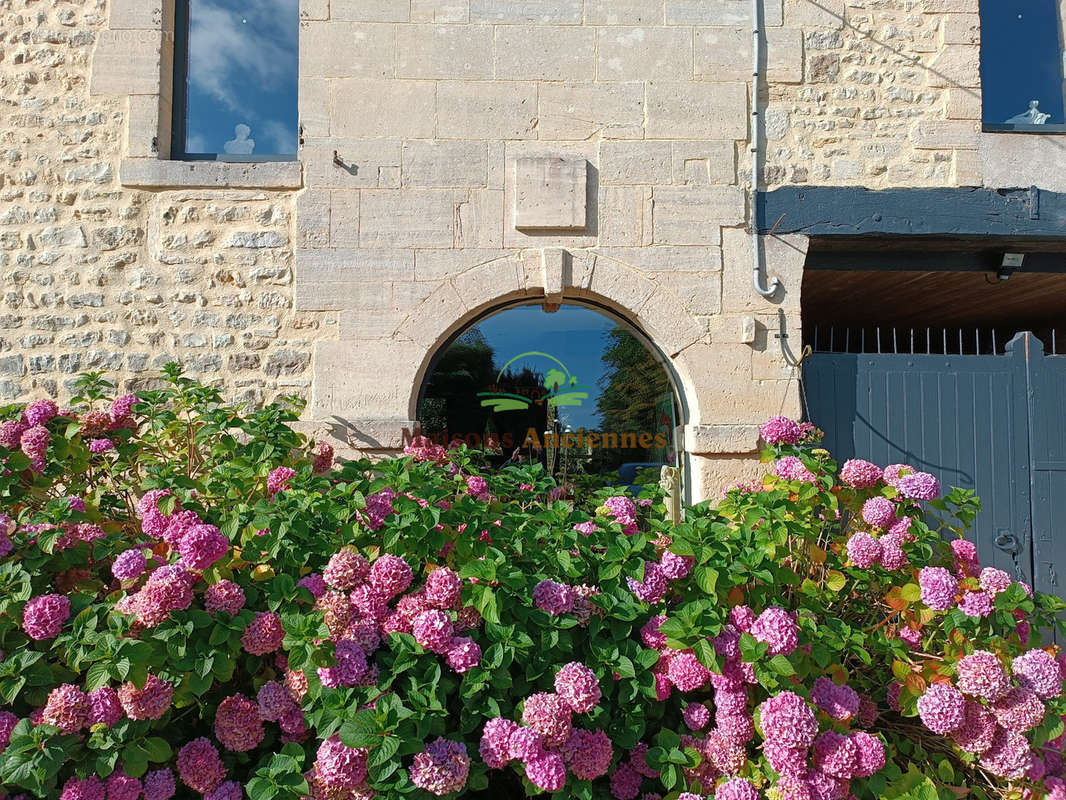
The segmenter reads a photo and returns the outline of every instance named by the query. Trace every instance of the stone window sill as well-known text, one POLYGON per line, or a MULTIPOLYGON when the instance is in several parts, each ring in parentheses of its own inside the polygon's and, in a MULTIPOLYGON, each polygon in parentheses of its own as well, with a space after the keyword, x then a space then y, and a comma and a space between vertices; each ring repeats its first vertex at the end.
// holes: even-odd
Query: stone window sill
POLYGON ((1066 124, 1022 125, 1009 125, 1003 124, 983 123, 983 132, 988 133, 1038 134, 1042 135, 1061 134, 1066 133, 1066 124))
POLYGON ((147 189, 192 188, 293 190, 303 186, 303 170, 301 161, 263 162, 176 161, 152 159, 124 159, 120 168, 120 182, 123 186, 147 189))

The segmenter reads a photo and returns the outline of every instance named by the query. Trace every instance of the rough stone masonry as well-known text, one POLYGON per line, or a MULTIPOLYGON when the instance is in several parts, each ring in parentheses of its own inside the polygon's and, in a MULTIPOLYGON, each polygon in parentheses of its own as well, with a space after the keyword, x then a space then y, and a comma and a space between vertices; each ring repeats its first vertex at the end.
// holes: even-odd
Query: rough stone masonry
MULTIPOLYGON (((78 371, 105 370, 129 390, 152 385, 163 363, 180 359, 191 376, 222 385, 229 396, 256 406, 292 392, 309 400, 305 426, 350 450, 389 451, 415 419, 419 384, 434 350, 478 313, 515 299, 596 300, 643 329, 670 360, 687 410, 682 442, 689 458, 695 499, 753 471, 758 422, 772 413, 798 413, 797 377, 775 340, 781 310, 790 336, 799 339, 799 289, 806 242, 798 237, 765 239, 768 272, 783 279, 784 291, 768 302, 750 290, 749 191, 751 27, 749 0, 302 0, 300 7, 300 159, 285 165, 169 162, 173 48, 173 0, 0 0, 0 272, 0 401, 67 395, 78 371), (521 165, 562 164, 561 194, 534 200, 517 183, 521 165)), ((889 186, 978 185, 1011 155, 981 144, 977 0, 765 0, 765 182, 889 186)))

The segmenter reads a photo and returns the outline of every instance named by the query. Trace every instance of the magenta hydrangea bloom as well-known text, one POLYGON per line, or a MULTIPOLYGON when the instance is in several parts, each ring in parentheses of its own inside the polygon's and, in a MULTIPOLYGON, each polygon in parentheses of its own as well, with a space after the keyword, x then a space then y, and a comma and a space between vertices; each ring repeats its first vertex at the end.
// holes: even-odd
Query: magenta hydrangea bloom
POLYGON ((345 591, 349 591, 365 581, 369 574, 370 566, 366 559, 352 547, 344 547, 331 557, 322 573, 325 583, 334 588, 345 591))
POLYGON ((705 685, 710 677, 710 673, 693 652, 689 651, 680 651, 671 657, 667 670, 667 674, 672 684, 683 692, 694 691, 705 685))
POLYGON ((143 779, 144 800, 170 800, 174 795, 176 791, 175 781, 173 772, 168 768, 148 772, 143 779))
POLYGON ((257 697, 258 712, 261 719, 265 721, 276 722, 287 715, 300 710, 299 705, 287 688, 276 681, 269 681, 260 687, 257 697))
POLYGON ((715 800, 758 800, 759 796, 757 791, 749 781, 743 778, 731 778, 717 787, 713 796, 715 800))
POLYGON ((895 520, 895 506, 890 499, 880 496, 875 496, 865 502, 862 509, 862 517, 865 522, 873 527, 885 529, 889 528, 895 520))
POLYGON ((95 454, 101 454, 115 450, 115 444, 111 439, 105 438, 95 438, 90 440, 88 447, 89 452, 95 454))
POLYGON ((423 647, 430 651, 442 654, 447 652, 454 634, 454 625, 447 613, 434 609, 420 612, 412 621, 412 633, 416 641, 423 647))
POLYGON ((10 450, 15 450, 19 449, 21 436, 28 426, 20 420, 11 420, 0 423, 0 446, 10 450))
POLYGON ((463 743, 438 738, 435 742, 427 744, 424 751, 415 756, 414 762, 409 772, 410 778, 414 785, 437 796, 442 796, 460 791, 466 786, 471 761, 463 743))
POLYGON ((353 789, 362 783, 367 777, 367 750, 351 748, 343 744, 337 735, 333 735, 321 743, 317 751, 314 772, 317 779, 326 786, 341 789, 353 789))
POLYGON ((955 597, 958 591, 958 581, 948 570, 941 567, 927 567, 922 568, 919 573, 919 584, 921 591, 921 600, 930 608, 936 611, 945 611, 955 606, 955 597))
POLYGON ((542 734, 530 727, 518 727, 511 733, 508 743, 508 755, 511 760, 519 760, 524 762, 537 757, 544 751, 544 738, 542 734))
POLYGON ((10 737, 13 730, 20 720, 16 715, 9 711, 0 711, 0 752, 7 748, 10 742, 10 737))
POLYGON ((564 584, 551 580, 545 580, 540 582, 534 587, 533 600, 536 607, 547 612, 550 616, 555 616, 572 611, 576 599, 572 588, 564 584))
POLYGON ((1006 692, 1010 685, 1009 678, 998 656, 990 651, 979 650, 962 658, 956 666, 956 686, 964 694, 990 701, 996 700, 1006 692))
POLYGON ((291 468, 282 466, 276 468, 269 473, 267 481, 267 488, 268 492, 271 496, 276 494, 281 491, 291 489, 290 482, 297 472, 291 468))
POLYGON ((994 736, 998 728, 998 724, 993 714, 982 705, 972 700, 967 700, 964 711, 964 717, 962 725, 951 734, 952 739, 959 748, 967 752, 979 755, 988 750, 992 745, 994 736))
POLYGON ((668 619, 660 614, 649 619, 641 629, 640 633, 642 641, 647 648, 657 650, 662 650, 666 645, 666 635, 659 633, 659 626, 668 619))
POLYGON ((564 787, 566 779, 566 767, 561 755, 556 752, 545 751, 535 758, 526 763, 526 776, 532 783, 543 791, 550 792, 555 792, 560 790, 564 787))
POLYGON ((566 741, 571 731, 571 709, 556 693, 535 693, 526 699, 523 707, 522 722, 542 735, 547 747, 558 747, 566 741))
POLYGON ((1018 780, 1025 776, 1031 765, 1031 749, 1029 743, 1025 737, 1017 733, 1000 728, 994 736, 991 746, 982 756, 979 765, 993 774, 1011 780, 1018 780))
POLYGON ((483 502, 490 502, 492 498, 487 482, 482 476, 470 475, 465 480, 468 494, 483 502))
POLYGON ((214 732, 220 743, 228 750, 235 752, 243 752, 254 749, 262 742, 265 733, 259 713, 259 705, 238 693, 225 699, 219 704, 214 721, 214 732))
POLYGON ((836 720, 843 721, 854 718, 859 712, 860 700, 859 695, 854 690, 847 686, 837 684, 827 677, 821 676, 814 680, 810 696, 811 701, 819 708, 836 720))
POLYGON ((606 774, 612 761, 613 751, 611 740, 603 730, 590 731, 574 729, 560 752, 575 777, 584 780, 594 780, 606 774))
POLYGON ((879 563, 882 552, 881 542, 866 532, 857 532, 849 538, 846 544, 846 551, 849 560, 858 568, 865 569, 879 563))
POLYGON ((879 772, 886 764, 886 751, 882 740, 864 731, 857 731, 850 734, 850 738, 856 750, 856 757, 851 775, 856 778, 867 778, 879 772))
POLYGON ((190 569, 205 570, 228 553, 229 549, 229 541, 214 525, 193 525, 182 537, 178 545, 178 549, 181 555, 183 563, 190 569))
POLYGON ((509 745, 511 735, 520 727, 511 720, 499 717, 488 720, 484 727, 479 747, 479 754, 487 766, 492 769, 500 769, 506 766, 510 762, 509 745))
POLYGON ((427 602, 432 606, 439 609, 454 609, 461 605, 462 580, 457 573, 446 567, 441 567, 430 573, 426 580, 424 591, 427 602))
POLYGON ((589 520, 585 522, 576 524, 572 526, 572 529, 583 534, 583 535, 588 536, 598 530, 598 527, 594 521, 589 520))
POLYGON ((1014 583, 1009 574, 1002 570, 990 567, 983 568, 979 575, 979 582, 982 589, 994 596, 1008 589, 1014 583))
POLYGON ((922 636, 920 631, 907 627, 902 627, 898 633, 899 638, 907 644, 912 649, 916 649, 920 648, 922 636))
POLYGON ((253 655, 263 655, 274 652, 281 647, 284 639, 284 632, 280 616, 273 612, 259 612, 247 626, 241 636, 242 647, 249 653, 253 655))
POLYGON ((72 776, 64 784, 59 800, 105 800, 106 794, 106 784, 100 778, 93 776, 82 779, 72 776))
POLYGON ((784 691, 765 700, 760 706, 760 726, 765 740, 789 747, 807 748, 812 744, 818 732, 818 726, 814 712, 804 699, 790 691, 784 691))
POLYGON ((240 783, 233 781, 225 781, 213 790, 204 794, 204 800, 242 800, 244 796, 243 790, 240 783))
POLYGON ((752 609, 745 605, 738 605, 730 609, 729 617, 731 624, 735 625, 737 629, 743 632, 749 632, 756 619, 756 615, 752 609))
POLYGON ((799 628, 792 614, 779 607, 771 606, 766 609, 760 614, 751 628, 750 633, 756 640, 770 645, 768 651, 769 656, 787 655, 794 651, 798 645, 798 638, 799 628))
POLYGON ((116 724, 122 719, 124 712, 117 693, 112 687, 103 686, 87 694, 90 708, 88 725, 104 724, 110 727, 116 724))
POLYGON ((379 596, 389 599, 407 590, 413 579, 413 571, 404 559, 390 554, 384 554, 375 560, 369 571, 367 582, 379 596))
POLYGON ((917 701, 917 706, 920 718, 928 729, 939 734, 947 734, 958 729, 963 724, 966 699, 957 688, 941 683, 931 685, 917 701))
POLYGON ((38 641, 58 636, 70 615, 70 601, 66 596, 57 594, 48 594, 35 597, 27 602, 23 610, 23 628, 29 637, 38 641))
POLYGON ((142 549, 138 548, 131 548, 121 553, 114 561, 111 568, 112 575, 119 580, 129 580, 139 577, 147 568, 147 560, 142 549))
POLYGON ((687 577, 695 563, 694 557, 688 556, 680 556, 666 549, 660 558, 659 565, 663 575, 669 580, 680 580, 687 577))
POLYGON ((855 743, 847 736, 831 731, 824 731, 816 739, 813 745, 813 762, 815 767, 829 775, 839 778, 851 779, 858 760, 858 753, 855 743))
POLYGON ((462 674, 477 666, 480 662, 482 654, 480 646, 470 637, 453 637, 449 645, 446 654, 446 661, 449 666, 458 673, 462 674))
POLYGON ((991 709, 997 720, 1002 727, 1014 733, 1023 734, 1036 727, 1043 721, 1046 709, 1041 701, 1033 691, 1020 687, 1014 687, 990 705, 991 709))
POLYGON ((905 567, 909 562, 908 558, 902 547, 904 540, 902 536, 898 534, 886 534, 879 539, 882 549, 880 561, 881 566, 887 570, 894 571, 905 567))
POLYGON ((723 714, 716 711, 715 718, 716 729, 722 737, 739 744, 745 744, 753 740, 755 735, 754 721, 751 715, 746 713, 740 714, 723 714))
POLYGON ((787 444, 792 445, 798 444, 802 437, 802 430, 799 424, 784 416, 775 416, 764 423, 760 428, 760 436, 765 443, 769 445, 787 444))
POLYGON ((178 774, 182 781, 193 790, 205 794, 215 788, 225 780, 226 772, 218 752, 207 738, 201 737, 189 742, 179 750, 177 761, 178 774))
POLYGON ((116 770, 107 778, 107 794, 108 800, 137 800, 142 792, 142 785, 139 779, 128 776, 121 770, 116 770))
POLYGON ((316 600, 321 597, 327 592, 327 585, 322 575, 318 573, 310 573, 302 578, 297 582, 297 586, 306 588, 316 600))
POLYGON ((691 703, 686 705, 683 711, 683 719, 688 728, 694 731, 699 731, 706 727, 709 723, 711 719, 711 712, 703 703, 691 703))
POLYGON ((233 581, 222 579, 216 583, 208 586, 204 593, 205 609, 212 614, 222 611, 234 617, 244 606, 246 599, 243 589, 233 581))
POLYGON ((169 707, 172 699, 173 687, 167 682, 149 673, 143 688, 139 689, 131 682, 123 683, 117 692, 121 705, 127 716, 134 720, 160 719, 169 707))
POLYGON ((776 461, 774 467, 774 471, 777 476, 785 480, 809 483, 815 483, 817 478, 804 464, 798 457, 792 456, 785 456, 776 461))
POLYGON ((59 410, 57 405, 53 400, 45 398, 34 401, 28 404, 23 411, 23 419, 28 426, 42 425, 57 415, 59 410))
POLYGON ((587 713, 592 711, 600 701, 602 694, 596 675, 590 669, 580 662, 570 662, 559 669, 556 674, 554 683, 557 695, 576 713, 587 713))
POLYGON ((991 614, 994 609, 994 601, 991 595, 983 591, 976 592, 972 591, 966 591, 959 602, 958 609, 968 616, 976 618, 983 618, 991 614))
POLYGON ((41 716, 42 723, 58 728, 62 733, 69 734, 76 733, 88 724, 90 713, 90 704, 87 696, 78 687, 71 684, 63 684, 51 690, 41 716))
POLYGON ((851 459, 846 461, 840 471, 840 478, 843 483, 855 489, 863 489, 872 488, 882 481, 883 475, 881 468, 871 462, 860 459, 851 459))
POLYGON ((631 766, 627 764, 622 764, 612 774, 610 780, 610 789, 612 796, 618 800, 635 800, 639 793, 642 780, 642 776, 631 766))
POLYGON ((660 565, 654 562, 644 562, 643 581, 630 578, 626 578, 628 587, 639 600, 648 603, 659 603, 664 597, 668 588, 668 579, 660 565))
POLYGON ((1012 660, 1012 673, 1020 686, 1030 690, 1040 698, 1047 699, 1058 697, 1062 692, 1063 677, 1058 663, 1050 653, 1039 649, 1032 649, 1012 660))
POLYGON ((902 495, 910 499, 929 501, 937 498, 940 493, 940 486, 938 481, 933 475, 923 472, 915 472, 900 477, 896 485, 902 495))

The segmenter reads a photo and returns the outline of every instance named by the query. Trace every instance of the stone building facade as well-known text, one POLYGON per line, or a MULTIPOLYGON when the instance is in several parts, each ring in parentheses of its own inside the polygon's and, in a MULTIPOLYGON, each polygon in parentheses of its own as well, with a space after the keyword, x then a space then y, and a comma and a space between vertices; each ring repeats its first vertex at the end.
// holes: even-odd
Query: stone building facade
MULTIPOLYGON (((104 369, 129 389, 150 384, 162 363, 180 359, 190 375, 222 384, 230 397, 257 404, 294 392, 307 398, 306 427, 350 450, 381 451, 397 447, 402 428, 414 426, 419 386, 434 352, 479 314, 517 299, 594 300, 640 328, 668 360, 685 410, 680 438, 690 466, 689 497, 703 497, 752 470, 759 421, 775 413, 800 414, 796 367, 782 350, 782 331, 797 342, 805 236, 762 235, 765 268, 783 287, 767 300, 752 290, 750 153, 751 149, 751 0, 302 0, 300 7, 300 155, 293 163, 170 162, 174 0, 0 0, 0 401, 67 395, 76 372, 104 369), (548 169, 556 181, 542 198, 523 181, 548 169)), ((978 0, 762 0, 766 65, 758 99, 765 189, 785 184, 891 187, 993 186, 1066 183, 1047 138, 981 134, 978 0)))

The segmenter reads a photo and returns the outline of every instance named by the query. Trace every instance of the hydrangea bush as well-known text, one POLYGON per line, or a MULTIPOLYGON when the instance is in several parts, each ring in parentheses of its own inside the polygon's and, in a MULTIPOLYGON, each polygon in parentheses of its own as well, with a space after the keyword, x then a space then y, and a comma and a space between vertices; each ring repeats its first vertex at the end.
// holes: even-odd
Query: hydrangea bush
POLYGON ((980 563, 975 547, 962 536, 978 507, 973 495, 957 489, 943 497, 935 477, 908 467, 851 460, 838 469, 810 427, 777 417, 762 428, 771 475, 689 510, 681 524, 667 522, 661 497, 598 489, 573 498, 536 464, 489 470, 478 453, 415 440, 401 459, 335 463, 329 446, 310 443, 288 427, 299 409, 277 405, 246 415, 171 368, 166 388, 113 398, 101 375, 86 375, 69 409, 46 400, 0 410, 0 787, 7 795, 75 800, 259 799, 510 798, 549 793, 558 798, 773 800, 1035 798, 1063 799, 1063 659, 1050 638, 1066 605, 980 563))

